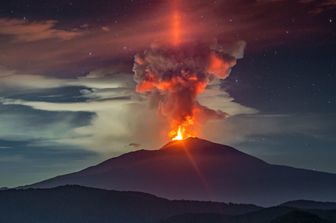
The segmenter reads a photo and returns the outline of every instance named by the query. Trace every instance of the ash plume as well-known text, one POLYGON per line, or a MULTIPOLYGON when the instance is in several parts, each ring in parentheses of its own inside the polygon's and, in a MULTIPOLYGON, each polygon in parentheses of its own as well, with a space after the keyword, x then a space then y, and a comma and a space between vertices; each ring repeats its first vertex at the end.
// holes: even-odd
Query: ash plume
POLYGON ((232 44, 223 44, 217 43, 210 45, 200 43, 186 44, 178 47, 164 46, 158 44, 154 44, 142 53, 135 56, 133 71, 134 71, 134 79, 137 83, 136 88, 136 92, 147 94, 150 99, 151 105, 157 108, 160 114, 167 118, 170 124, 173 129, 180 125, 186 126, 189 132, 193 132, 201 124, 210 119, 221 119, 227 117, 226 111, 214 110, 202 105, 197 101, 197 96, 202 93, 209 84, 216 79, 226 79, 229 75, 232 67, 236 65, 237 59, 242 58, 246 42, 240 41, 232 44))

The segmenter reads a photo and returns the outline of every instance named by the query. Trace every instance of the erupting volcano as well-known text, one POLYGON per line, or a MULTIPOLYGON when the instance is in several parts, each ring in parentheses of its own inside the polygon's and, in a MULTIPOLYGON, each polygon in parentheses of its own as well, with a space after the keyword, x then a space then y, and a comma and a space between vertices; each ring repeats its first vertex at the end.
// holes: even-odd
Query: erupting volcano
POLYGON ((221 43, 218 40, 211 44, 202 42, 194 42, 182 41, 180 28, 181 24, 179 12, 175 11, 172 17, 172 21, 171 44, 162 44, 156 43, 152 44, 150 48, 141 53, 136 55, 133 70, 135 74, 134 78, 137 83, 136 90, 137 92, 146 94, 150 99, 150 104, 158 110, 159 114, 168 120, 170 129, 167 135, 173 140, 181 140, 193 136, 199 135, 202 126, 208 119, 220 119, 224 118, 228 115, 223 111, 212 109, 200 104, 197 99, 198 95, 205 91, 208 85, 218 79, 227 79, 232 67, 236 64, 236 60, 242 57, 243 52, 246 42, 240 41, 230 45, 221 43))
POLYGON ((150 193, 167 198, 174 199, 206 200, 242 203, 251 203, 263 205, 275 205, 289 200, 298 199, 325 200, 336 200, 336 175, 332 174, 289 167, 269 164, 257 158, 241 152, 229 146, 219 144, 193 137, 181 141, 168 143, 157 150, 140 150, 124 154, 118 157, 114 157, 99 164, 77 172, 57 177, 28 186, 36 188, 48 188, 63 185, 78 185, 99 188, 129 191, 138 191, 150 193))

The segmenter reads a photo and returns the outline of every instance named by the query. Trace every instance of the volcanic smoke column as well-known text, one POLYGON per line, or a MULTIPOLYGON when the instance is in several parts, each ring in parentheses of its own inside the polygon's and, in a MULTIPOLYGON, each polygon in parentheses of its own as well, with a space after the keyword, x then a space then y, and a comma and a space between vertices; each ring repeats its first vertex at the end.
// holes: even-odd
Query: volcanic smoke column
POLYGON ((202 93, 210 82, 217 78, 224 79, 228 77, 232 67, 236 64, 236 60, 242 57, 245 43, 241 41, 225 47, 217 43, 211 46, 199 43, 187 44, 178 47, 164 46, 154 44, 142 53, 136 55, 133 70, 135 74, 134 78, 137 83, 136 88, 136 92, 147 94, 150 98, 151 102, 165 118, 169 121, 171 129, 168 135, 171 139, 176 140, 183 139, 191 136, 195 136, 200 126, 206 121, 210 119, 220 119, 226 117, 226 113, 218 110, 216 111, 202 105, 197 100, 197 96, 202 93))

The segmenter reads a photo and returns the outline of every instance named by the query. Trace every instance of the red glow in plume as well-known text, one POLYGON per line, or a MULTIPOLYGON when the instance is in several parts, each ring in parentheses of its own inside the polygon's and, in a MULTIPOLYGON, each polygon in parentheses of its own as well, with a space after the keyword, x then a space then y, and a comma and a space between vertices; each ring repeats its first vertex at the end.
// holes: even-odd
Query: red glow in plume
MULTIPOLYGON (((236 59, 241 53, 245 45, 241 42, 228 49, 217 43, 210 46, 202 43, 182 43, 181 38, 181 18, 178 10, 175 7, 172 17, 171 42, 174 47, 155 44, 141 54, 137 54, 135 58, 133 70, 135 74, 134 78, 137 83, 136 92, 147 94, 152 104, 156 107, 161 115, 167 119, 170 125, 171 130, 167 133, 171 140, 182 140, 189 137, 197 136, 204 122, 210 119, 226 118, 226 113, 222 111, 216 111, 202 105, 197 101, 197 96, 202 93, 210 82, 216 78, 224 79, 228 77, 231 69, 236 63, 236 59)), ((174 1, 174 6, 177 7, 177 1, 174 1)))
POLYGON ((172 41, 174 46, 178 46, 180 44, 181 40, 181 19, 180 12, 177 10, 178 6, 178 1, 176 0, 171 2, 173 2, 173 8, 172 23, 171 27, 172 35, 172 41))

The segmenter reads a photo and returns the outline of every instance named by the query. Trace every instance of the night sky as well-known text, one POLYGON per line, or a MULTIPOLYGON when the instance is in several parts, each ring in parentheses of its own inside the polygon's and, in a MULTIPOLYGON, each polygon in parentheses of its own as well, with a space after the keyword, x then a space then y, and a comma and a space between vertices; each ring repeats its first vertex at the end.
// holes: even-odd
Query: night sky
POLYGON ((143 51, 156 41, 170 41, 169 24, 172 5, 178 5, 181 14, 185 41, 246 41, 245 57, 238 60, 229 77, 220 83, 220 92, 214 97, 209 97, 206 92, 199 100, 210 107, 225 108, 230 115, 228 119, 207 123, 200 137, 228 145, 272 163, 336 173, 336 89, 336 0, 211 0, 181 1, 175 4, 167 0, 95 0, 52 1, 32 0, 12 0, 1 3, 0 12, 0 186, 16 186, 31 183, 57 175, 81 169, 117 155, 137 149, 156 149, 170 140, 159 130, 164 124, 150 107, 145 99, 135 93, 132 68, 134 55, 143 51))

